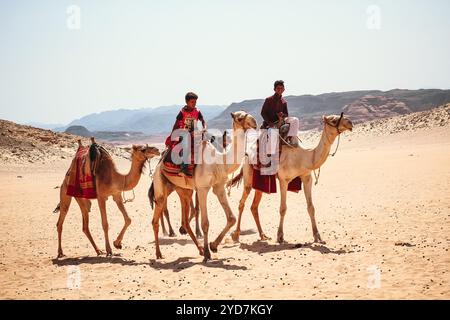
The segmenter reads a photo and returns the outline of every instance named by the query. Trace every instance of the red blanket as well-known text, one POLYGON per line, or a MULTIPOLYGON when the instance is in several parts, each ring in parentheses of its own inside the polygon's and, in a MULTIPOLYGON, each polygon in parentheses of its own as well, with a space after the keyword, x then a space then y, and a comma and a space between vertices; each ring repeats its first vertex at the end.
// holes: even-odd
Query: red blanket
POLYGON ((80 198, 93 199, 97 198, 95 179, 91 172, 91 164, 89 156, 89 147, 79 147, 77 151, 76 155, 67 174, 69 177, 69 181, 66 195, 80 198))
MULTIPOLYGON (((277 193, 276 180, 275 175, 261 175, 259 170, 253 168, 253 174, 252 187, 257 190, 259 190, 265 193, 277 193)), ((288 191, 294 192, 298 193, 302 188, 302 183, 300 177, 297 177, 289 183, 288 187, 288 191)))

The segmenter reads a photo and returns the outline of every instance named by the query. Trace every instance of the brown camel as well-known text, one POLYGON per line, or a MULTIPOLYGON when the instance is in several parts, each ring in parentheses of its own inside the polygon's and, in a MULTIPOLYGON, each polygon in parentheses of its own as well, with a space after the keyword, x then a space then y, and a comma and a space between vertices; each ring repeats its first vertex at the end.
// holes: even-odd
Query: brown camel
POLYGON ((175 190, 180 197, 182 210, 182 226, 188 233, 199 250, 200 255, 204 255, 204 262, 211 259, 210 250, 216 252, 218 246, 229 229, 235 224, 236 220, 228 203, 225 190, 225 185, 228 179, 228 175, 234 172, 240 167, 240 163, 237 159, 239 150, 244 146, 245 138, 245 132, 249 129, 255 129, 257 124, 255 119, 249 114, 243 111, 231 112, 233 123, 233 144, 232 148, 223 153, 217 151, 217 149, 208 143, 203 143, 202 148, 203 159, 207 155, 215 154, 216 159, 222 159, 222 163, 205 161, 196 165, 193 178, 190 184, 186 183, 184 178, 178 179, 164 175, 161 166, 161 162, 155 169, 154 179, 149 191, 149 197, 151 204, 156 203, 152 222, 155 239, 156 255, 156 259, 161 259, 162 255, 160 250, 158 233, 160 217, 167 205, 167 197, 175 190), (209 223, 207 213, 207 196, 211 188, 213 190, 226 214, 227 224, 216 240, 208 245, 208 237, 209 223), (204 240, 204 247, 200 246, 188 223, 189 215, 189 209, 194 188, 197 192, 200 206, 202 228, 204 240), (231 158, 233 159, 232 164, 226 161, 231 158))
MULTIPOLYGON (((105 237, 105 243, 107 256, 112 256, 112 252, 109 240, 108 231, 109 228, 107 219, 106 206, 106 201, 111 195, 124 217, 125 223, 117 238, 113 243, 117 249, 122 249, 121 243, 126 230, 131 223, 131 220, 125 208, 122 196, 122 192, 134 189, 137 185, 139 181, 147 160, 161 154, 157 148, 149 146, 134 145, 128 149, 131 153, 131 168, 126 176, 118 172, 111 156, 102 148, 99 149, 98 160, 98 164, 95 175, 97 198, 101 214, 102 224, 105 237)), ((60 190, 60 201, 54 212, 60 211, 59 219, 57 223, 58 241, 58 258, 64 256, 61 244, 63 224, 71 203, 72 197, 66 194, 69 176, 64 177, 60 190)), ((89 214, 91 207, 91 200, 75 197, 76 200, 81 210, 83 221, 83 231, 89 240, 98 255, 103 253, 99 250, 92 237, 89 228, 89 214)), ((79 141, 80 146, 82 141, 79 141)))
MULTIPOLYGON (((311 172, 320 168, 328 158, 331 147, 336 138, 343 132, 347 130, 352 131, 353 126, 351 121, 347 117, 330 115, 331 116, 323 116, 324 127, 319 144, 313 149, 304 149, 299 146, 291 147, 287 145, 283 145, 277 177, 280 183, 281 196, 280 213, 280 220, 277 239, 280 244, 284 241, 283 226, 284 218, 287 210, 286 199, 287 191, 289 182, 295 178, 300 177, 303 183, 304 194, 307 202, 307 208, 311 221, 314 241, 323 243, 315 219, 315 210, 312 200, 312 181, 311 172)), ((241 173, 227 184, 232 186, 237 185, 243 178, 244 182, 243 193, 239 205, 239 212, 238 221, 236 229, 232 234, 232 239, 239 242, 241 219, 246 200, 252 189, 253 168, 246 156, 243 167, 240 172, 241 173)), ((251 207, 251 211, 258 229, 261 240, 266 240, 270 239, 264 234, 260 223, 258 209, 263 194, 260 190, 255 190, 255 195, 251 207)))

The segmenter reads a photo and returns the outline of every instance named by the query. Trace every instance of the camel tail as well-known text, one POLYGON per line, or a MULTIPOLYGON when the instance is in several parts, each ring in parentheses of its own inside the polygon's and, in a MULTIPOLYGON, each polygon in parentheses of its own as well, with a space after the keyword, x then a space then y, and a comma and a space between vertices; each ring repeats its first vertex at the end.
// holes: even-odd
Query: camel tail
POLYGON ((155 198, 154 191, 154 186, 153 181, 149 189, 148 194, 149 199, 151 208, 154 209, 155 198))
POLYGON ((232 179, 227 182, 226 187, 235 187, 239 186, 243 178, 243 169, 242 167, 238 175, 232 179))
POLYGON ((53 211, 53 213, 58 213, 60 210, 60 203, 58 203, 56 207, 53 211))

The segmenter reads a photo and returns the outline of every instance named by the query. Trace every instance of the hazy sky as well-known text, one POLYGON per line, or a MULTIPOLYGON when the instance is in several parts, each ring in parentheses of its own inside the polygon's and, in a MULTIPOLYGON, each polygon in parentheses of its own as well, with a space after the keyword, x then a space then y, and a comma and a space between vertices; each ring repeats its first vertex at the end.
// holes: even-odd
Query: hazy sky
POLYGON ((199 104, 226 104, 252 98, 263 98, 271 94, 274 79, 285 79, 287 95, 366 89, 417 88, 450 88, 450 0, 372 0, 272 1, 252 0, 158 1, 120 0, 52 1, 0 0, 0 118, 21 122, 36 121, 50 123, 56 122, 65 123, 89 113, 119 108, 139 108, 183 103, 185 93, 191 89, 200 95, 199 104), (80 28, 76 30, 77 12, 67 10, 73 4, 80 8, 80 28))

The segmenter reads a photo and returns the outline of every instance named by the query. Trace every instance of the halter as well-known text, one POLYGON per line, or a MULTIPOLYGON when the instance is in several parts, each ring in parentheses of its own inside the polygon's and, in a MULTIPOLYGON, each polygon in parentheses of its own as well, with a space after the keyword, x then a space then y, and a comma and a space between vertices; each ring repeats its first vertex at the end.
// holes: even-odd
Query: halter
POLYGON ((335 150, 334 153, 330 154, 333 158, 335 156, 338 150, 340 142, 340 136, 343 131, 340 131, 339 127, 342 120, 344 116, 344 112, 341 112, 341 114, 336 124, 337 125, 333 125, 331 124, 326 120, 324 121, 326 125, 328 125, 332 127, 336 128, 336 129, 338 133, 338 142, 335 150))
MULTIPOLYGON (((337 125, 334 125, 330 124, 327 120, 323 120, 325 124, 330 126, 336 128, 336 129, 338 133, 338 142, 335 150, 334 153, 328 155, 334 157, 336 154, 338 150, 340 142, 340 138, 341 134, 343 131, 340 131, 339 127, 342 120, 344 116, 344 112, 341 112, 341 114, 336 124, 337 125)), ((317 186, 320 175, 320 168, 319 166, 318 173, 317 175, 314 169, 313 171, 315 178, 315 186, 316 184, 317 186)))

